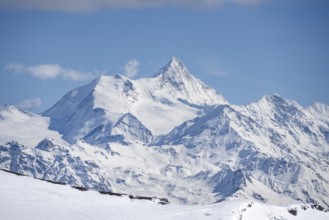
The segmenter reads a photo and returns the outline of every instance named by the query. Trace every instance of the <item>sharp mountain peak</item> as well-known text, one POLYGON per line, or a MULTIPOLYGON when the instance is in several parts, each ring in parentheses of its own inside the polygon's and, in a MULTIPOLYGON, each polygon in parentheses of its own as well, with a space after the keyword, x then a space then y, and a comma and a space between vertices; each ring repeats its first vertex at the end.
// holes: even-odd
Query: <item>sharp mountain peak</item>
POLYGON ((329 207, 328 147, 329 143, 329 107, 321 103, 308 108, 301 108, 291 100, 285 99, 276 94, 264 97, 257 101, 245 106, 236 106, 226 102, 222 96, 189 73, 187 69, 179 59, 174 56, 156 77, 132 80, 122 75, 112 76, 101 75, 91 83, 72 90, 45 113, 28 117, 16 111, 0 113, 0 168, 51 180, 103 191, 121 191, 133 194, 143 192, 165 197, 180 203, 211 203, 231 197, 254 199, 269 203, 285 204, 300 201, 329 207), (44 138, 54 139, 58 144, 45 141, 44 138))
POLYGON ((182 75, 189 76, 191 75, 186 67, 181 60, 176 57, 172 57, 169 62, 156 73, 152 76, 155 77, 157 77, 161 75, 163 77, 173 77, 178 75, 182 75))

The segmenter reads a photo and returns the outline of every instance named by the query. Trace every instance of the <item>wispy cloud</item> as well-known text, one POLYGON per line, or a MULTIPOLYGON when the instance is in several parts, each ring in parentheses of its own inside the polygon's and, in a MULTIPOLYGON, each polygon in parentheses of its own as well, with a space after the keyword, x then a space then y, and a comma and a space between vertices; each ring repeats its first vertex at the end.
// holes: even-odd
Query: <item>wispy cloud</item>
POLYGON ((136 59, 132 59, 131 61, 130 59, 124 67, 123 70, 124 70, 123 75, 127 76, 127 77, 131 78, 137 75, 138 74, 140 62, 137 60, 136 59))
POLYGON ((22 64, 14 63, 12 63, 5 66, 5 70, 12 71, 16 73, 23 73, 29 74, 37 78, 44 79, 54 79, 60 77, 61 77, 68 80, 76 81, 85 80, 90 78, 94 76, 94 74, 90 73, 83 72, 76 70, 64 68, 57 64, 46 64, 31 66, 26 66, 22 64))
POLYGON ((31 9, 53 11, 69 11, 82 12, 99 10, 104 9, 131 8, 139 8, 162 7, 170 7, 193 8, 200 8, 200 7, 212 9, 225 4, 250 5, 258 4, 269 0, 98 0, 94 1, 86 0, 58 0, 54 1, 50 0, 14 0, 6 1, 0 0, 0 8, 13 9, 18 9, 29 10, 31 9))
POLYGON ((39 98, 32 98, 34 99, 29 99, 21 101, 18 105, 18 107, 26 110, 36 107, 38 107, 42 104, 42 100, 39 98))
POLYGON ((205 58, 207 59, 202 59, 197 61, 198 65, 200 65, 201 68, 204 72, 205 73, 209 75, 218 76, 224 76, 228 75, 228 72, 224 71, 219 62, 216 58, 205 58))

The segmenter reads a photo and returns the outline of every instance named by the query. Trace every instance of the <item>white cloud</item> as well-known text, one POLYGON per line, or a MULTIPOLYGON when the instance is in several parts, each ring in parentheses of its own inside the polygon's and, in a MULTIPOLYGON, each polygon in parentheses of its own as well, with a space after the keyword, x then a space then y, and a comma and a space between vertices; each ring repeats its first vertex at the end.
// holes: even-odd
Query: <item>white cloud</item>
POLYGON ((16 73, 26 73, 31 75, 37 78, 44 79, 54 79, 60 77, 61 77, 68 80, 77 81, 84 80, 93 77, 93 74, 79 71, 71 69, 68 69, 64 68, 57 64, 45 64, 33 66, 25 66, 21 64, 13 63, 5 65, 5 70, 8 70, 13 71, 16 73))
POLYGON ((97 0, 93 1, 87 0, 9 0, 11 1, 4 0, 0 0, 0 8, 19 9, 26 9, 24 10, 32 9, 52 11, 69 11, 82 12, 99 10, 104 9, 131 8, 136 8, 165 7, 169 6, 170 7, 197 8, 201 7, 206 8, 215 8, 221 5, 226 4, 251 5, 255 5, 268 0, 97 0))
POLYGON ((34 107, 38 107, 42 104, 42 100, 39 98, 36 98, 32 99, 24 100, 18 104, 18 107, 24 109, 28 110, 29 109, 33 108, 34 107))
POLYGON ((138 66, 139 68, 140 62, 138 60, 134 59, 133 59, 129 61, 128 61, 124 68, 122 69, 124 70, 123 75, 127 76, 127 77, 131 78, 137 75, 138 71, 139 71, 138 66))
POLYGON ((56 78, 62 74, 62 73, 65 74, 65 71, 57 64, 43 64, 45 65, 31 66, 26 68, 26 71, 33 75, 34 77, 44 79, 52 79, 56 78))
POLYGON ((209 75, 218 76, 225 76, 229 74, 225 71, 224 71, 216 58, 206 58, 208 59, 203 59, 198 61, 198 63, 201 67, 204 72, 209 75))

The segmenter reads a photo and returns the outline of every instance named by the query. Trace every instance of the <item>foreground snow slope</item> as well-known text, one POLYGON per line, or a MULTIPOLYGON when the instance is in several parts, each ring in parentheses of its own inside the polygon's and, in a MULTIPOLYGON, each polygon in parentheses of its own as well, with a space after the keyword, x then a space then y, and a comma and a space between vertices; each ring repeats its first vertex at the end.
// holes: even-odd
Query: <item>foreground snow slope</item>
POLYGON ((32 219, 63 220, 75 219, 84 220, 95 219, 99 220, 106 219, 123 219, 127 220, 131 219, 135 220, 144 219, 172 219, 179 220, 208 219, 206 220, 219 219, 280 219, 315 219, 320 220, 329 218, 329 213, 327 213, 310 208, 310 206, 294 205, 290 207, 283 207, 266 205, 248 201, 237 200, 227 201, 217 204, 202 206, 162 205, 155 202, 138 200, 131 200, 127 197, 115 197, 106 195, 102 195, 94 191, 81 192, 68 186, 57 185, 34 179, 30 177, 20 176, 0 171, 0 207, 1 219, 10 220, 32 219), (297 209, 297 216, 290 214, 287 209, 297 209), (304 206, 306 210, 300 208, 304 206))

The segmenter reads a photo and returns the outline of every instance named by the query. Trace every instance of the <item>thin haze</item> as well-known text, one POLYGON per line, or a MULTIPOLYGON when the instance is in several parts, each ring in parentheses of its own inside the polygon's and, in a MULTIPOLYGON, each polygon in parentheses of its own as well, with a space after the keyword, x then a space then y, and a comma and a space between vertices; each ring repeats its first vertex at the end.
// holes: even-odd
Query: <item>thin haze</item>
POLYGON ((3 0, 0 3, 0 7, 6 9, 32 9, 52 11, 63 11, 82 12, 95 11, 97 10, 112 9, 135 8, 133 9, 143 8, 166 7, 192 8, 196 8, 200 7, 212 9, 226 4, 249 5, 255 5, 267 0, 179 0, 181 1, 173 0, 98 0, 94 1, 86 0, 58 0, 54 1, 50 0, 13 0, 9 1, 3 0))

